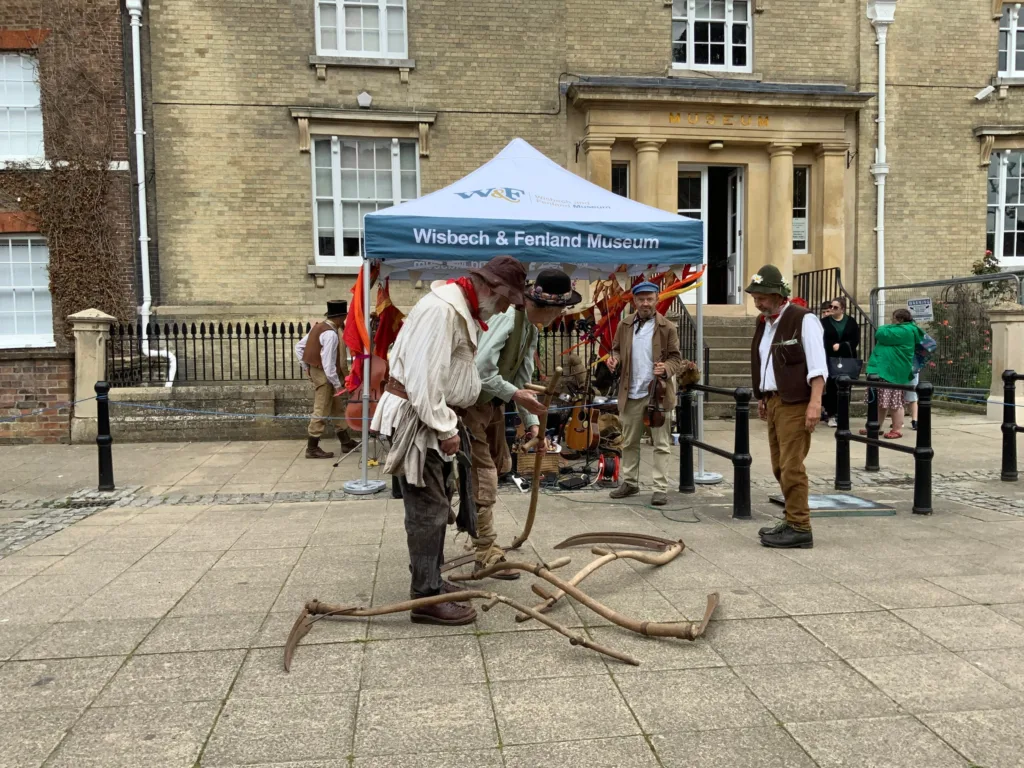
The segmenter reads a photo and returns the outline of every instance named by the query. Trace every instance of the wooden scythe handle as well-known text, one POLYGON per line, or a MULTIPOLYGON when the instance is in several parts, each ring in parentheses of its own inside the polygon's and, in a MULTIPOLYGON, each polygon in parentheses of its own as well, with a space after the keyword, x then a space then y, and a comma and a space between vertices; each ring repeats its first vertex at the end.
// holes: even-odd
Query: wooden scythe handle
MULTIPOLYGON (((537 451, 535 455, 534 470, 531 487, 531 497, 528 515, 523 531, 512 543, 507 549, 511 550, 518 549, 529 537, 535 520, 541 480, 541 471, 544 453, 537 451)), ((553 375, 549 378, 542 402, 545 407, 545 411, 539 418, 539 436, 541 440, 545 439, 545 435, 547 420, 547 412, 557 391, 563 368, 556 367, 553 375)))

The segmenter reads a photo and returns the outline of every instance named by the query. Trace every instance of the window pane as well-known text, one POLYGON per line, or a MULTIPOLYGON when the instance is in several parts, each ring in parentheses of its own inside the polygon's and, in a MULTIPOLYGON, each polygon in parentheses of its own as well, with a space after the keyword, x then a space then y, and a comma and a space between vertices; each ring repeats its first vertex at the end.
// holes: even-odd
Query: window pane
POLYGON ((1006 232, 1004 235, 1004 241, 1002 255, 1007 256, 1015 256, 1015 240, 1013 232, 1006 232))
POLYGON ((726 0, 712 0, 711 5, 711 18, 716 19, 726 19, 726 0))
MULTIPOLYGON (((13 285, 17 288, 26 288, 31 286, 32 273, 31 272, 31 265, 26 263, 14 263, 12 267, 13 285)), ((1012 228, 1008 226, 1007 229, 1012 228)))
POLYGON ((702 207, 701 202, 701 178, 700 173, 688 172, 684 172, 679 174, 678 185, 678 209, 683 210, 695 210, 699 213, 702 207))
POLYGON ((698 43, 707 43, 710 39, 710 30, 711 24, 707 22, 699 22, 695 24, 695 41, 698 43))
POLYGON ((345 47, 348 52, 360 52, 363 50, 362 45, 362 35, 361 31, 357 30, 346 29, 345 36, 345 47))
POLYGON ((357 143, 358 149, 358 163, 356 167, 361 170, 372 170, 374 167, 374 142, 371 140, 365 140, 357 143))
POLYGON ((994 247, 995 240, 995 236, 993 232, 989 232, 986 238, 986 250, 990 251, 995 253, 995 245, 994 247))
POLYGON ((342 205, 342 227, 346 230, 356 230, 359 228, 358 209, 356 204, 346 203, 342 205))
POLYGON ((337 28, 321 27, 321 47, 325 50, 337 50, 338 48, 337 28))
POLYGON ((732 43, 740 45, 745 45, 746 41, 746 34, 747 28, 743 25, 734 25, 732 28, 732 43))
POLYGON ((368 171, 360 170, 358 173, 358 197, 361 199, 376 199, 376 188, 373 171, 368 171))
POLYGON ((321 232, 318 236, 318 252, 320 256, 335 256, 336 254, 335 237, 333 233, 325 233, 321 232))
MULTIPOLYGON (((988 199, 987 201, 989 205, 997 205, 999 202, 999 190, 998 179, 990 178, 988 184, 988 199)), ((996 167, 998 161, 994 159, 990 166, 996 167)))
POLYGON ((748 18, 748 2, 745 0, 736 0, 733 4, 733 17, 735 22, 745 22, 748 18))
POLYGON ((697 19, 707 19, 711 17, 710 7, 711 5, 711 0, 697 0, 695 10, 697 19))
POLYGON ((1008 53, 1009 45, 1009 33, 1005 31, 1001 31, 999 34, 999 56, 998 67, 1001 72, 1006 72, 1007 70, 1008 53))
POLYGON ((724 44, 719 45, 715 44, 710 47, 710 63, 713 65, 725 65, 725 48, 724 44))
POLYGON ((725 24, 710 24, 710 38, 712 43, 725 43, 725 24))
POLYGON ((672 49, 672 61, 675 63, 680 63, 684 64, 687 63, 687 48, 685 43, 681 44, 673 44, 672 49))
POLYGON ((353 199, 358 197, 358 193, 356 175, 357 172, 353 170, 342 170, 341 175, 341 197, 347 199, 353 199))
POLYGON ((43 288, 48 287, 49 282, 48 277, 48 266, 45 264, 36 263, 31 265, 31 285, 34 287, 39 287, 43 288))
POLYGON ((807 187, 808 169, 805 167, 794 168, 793 201, 794 208, 807 208, 807 187))
POLYGON ((375 147, 376 157, 376 168, 378 171, 391 169, 391 149, 390 142, 377 142, 375 147))
POLYGON ((1020 183, 1018 179, 1014 179, 1008 178, 1006 184, 1006 196, 1005 200, 1008 205, 1015 205, 1020 202, 1019 185, 1020 183))
POLYGON ((613 163, 612 168, 611 187, 611 191, 616 194, 623 197, 628 197, 628 173, 629 167, 627 163, 613 163))
POLYGON ((403 201, 417 198, 417 190, 416 175, 415 171, 401 171, 401 197, 403 201))
POLYGON ((415 172, 416 168, 416 151, 415 144, 408 142, 402 142, 400 145, 400 168, 404 171, 411 171, 415 172))
POLYGON ((734 47, 732 53, 732 65, 738 67, 745 67, 747 63, 746 56, 746 47, 734 47))
POLYGON ((320 21, 322 27, 337 27, 337 7, 332 3, 320 3, 320 21))
POLYGON ((340 167, 343 169, 355 169, 357 166, 357 142, 350 140, 341 140, 340 145, 341 156, 340 161, 340 167))
POLYGON ((316 169, 316 195, 324 197, 332 196, 332 172, 329 168, 325 169, 316 169))
POLYGON ((404 53, 405 45, 404 11, 400 8, 388 8, 387 12, 388 50, 389 53, 398 54, 404 53))
POLYGON ((391 171, 376 171, 376 189, 378 198, 393 199, 393 187, 391 171))
POLYGON ((14 308, 14 292, 9 289, 8 290, 0 291, 0 313, 6 313, 13 312, 14 308))
POLYGON ((672 8, 673 8, 672 14, 674 18, 687 18, 687 0, 673 0, 672 8))
POLYGON ((330 140, 316 140, 314 143, 314 150, 315 166, 319 168, 330 168, 331 162, 331 144, 330 140))

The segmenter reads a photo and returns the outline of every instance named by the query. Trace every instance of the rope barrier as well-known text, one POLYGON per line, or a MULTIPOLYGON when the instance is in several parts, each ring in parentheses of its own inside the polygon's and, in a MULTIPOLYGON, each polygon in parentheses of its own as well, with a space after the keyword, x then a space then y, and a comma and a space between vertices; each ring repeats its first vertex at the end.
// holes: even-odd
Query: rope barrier
POLYGON ((0 423, 10 423, 18 420, 35 416, 54 411, 58 411, 65 408, 96 399, 96 396, 90 397, 75 401, 69 401, 38 409, 25 413, 12 416, 8 416, 0 417, 0 423))

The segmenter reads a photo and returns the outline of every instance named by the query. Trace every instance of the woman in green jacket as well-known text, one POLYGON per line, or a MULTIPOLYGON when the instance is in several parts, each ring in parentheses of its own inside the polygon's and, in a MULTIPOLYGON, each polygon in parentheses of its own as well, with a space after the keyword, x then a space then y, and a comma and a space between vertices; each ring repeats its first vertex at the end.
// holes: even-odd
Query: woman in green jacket
MULTIPOLYGON (((875 345, 867 365, 867 375, 876 374, 885 382, 904 385, 909 384, 913 378, 912 368, 915 351, 925 334, 913 321, 909 310, 902 308, 892 313, 893 324, 880 326, 875 333, 875 345)), ((884 423, 886 413, 892 418, 892 429, 882 436, 887 439, 901 439, 904 419, 904 394, 902 390, 878 388, 877 392, 880 421, 884 423)), ((860 434, 866 434, 868 430, 862 429, 860 434)))

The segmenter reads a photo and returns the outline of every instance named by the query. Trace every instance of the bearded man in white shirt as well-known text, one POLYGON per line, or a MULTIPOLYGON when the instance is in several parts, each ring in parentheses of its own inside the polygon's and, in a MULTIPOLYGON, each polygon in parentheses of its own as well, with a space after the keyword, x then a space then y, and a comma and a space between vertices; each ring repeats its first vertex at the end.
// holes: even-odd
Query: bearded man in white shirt
POLYGON ((772 469, 785 497, 785 520, 775 526, 759 530, 762 545, 773 548, 813 548, 808 499, 809 487, 804 462, 811 446, 811 436, 820 420, 827 369, 822 324, 815 314, 789 301, 790 290, 777 266, 765 265, 754 275, 746 292, 751 294, 760 315, 751 350, 753 384, 760 418, 767 421, 772 469))
MULTIPOLYGON (((451 508, 449 482, 454 458, 463 444, 458 415, 478 401, 482 384, 474 361, 481 334, 487 330, 487 320, 524 301, 526 270, 520 262, 509 256, 498 256, 463 279, 432 282, 430 293, 420 300, 407 317, 389 357, 390 378, 375 413, 370 429, 387 439, 390 447, 383 471, 399 478, 403 497, 411 576, 411 597, 416 598, 460 591, 441 577, 445 536, 451 508)), ((412 622, 462 626, 474 621, 477 613, 471 606, 446 602, 411 611, 412 622)))
POLYGON ((342 454, 354 449, 358 444, 348 433, 345 420, 347 398, 343 398, 342 381, 348 372, 345 359, 344 348, 340 335, 347 312, 347 302, 343 300, 328 301, 325 319, 315 324, 311 329, 296 345, 295 353, 303 372, 314 387, 313 412, 308 428, 305 459, 333 459, 333 452, 326 452, 318 446, 327 421, 331 421, 340 443, 342 454))

